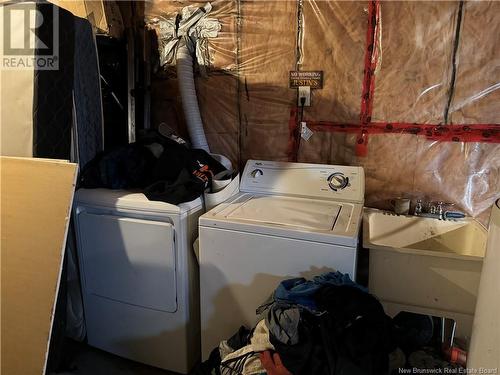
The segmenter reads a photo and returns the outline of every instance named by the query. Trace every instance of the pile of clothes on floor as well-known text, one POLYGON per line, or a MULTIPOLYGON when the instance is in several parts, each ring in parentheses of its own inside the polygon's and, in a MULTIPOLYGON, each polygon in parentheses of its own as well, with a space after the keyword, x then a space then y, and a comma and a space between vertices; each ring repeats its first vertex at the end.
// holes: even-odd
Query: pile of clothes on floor
POLYGON ((231 178, 232 171, 204 150, 189 148, 186 143, 178 138, 166 137, 155 131, 149 131, 140 136, 138 141, 118 148, 109 152, 99 154, 84 167, 79 180, 78 187, 87 188, 136 189, 144 193, 148 199, 162 201, 174 204, 191 201, 202 195, 205 190, 210 188, 212 179, 218 179, 231 178))
POLYGON ((201 364, 197 370, 196 374, 271 374, 364 375, 371 374, 376 375, 387 374, 389 370, 389 353, 395 348, 392 337, 392 322, 377 299, 368 293, 366 289, 350 280, 349 276, 338 272, 331 272, 307 280, 303 278, 296 278, 282 281, 268 300, 255 312, 263 317, 252 330, 242 327, 230 338, 220 343, 219 347, 213 350, 208 361, 201 364))
POLYGON ((193 371, 195 375, 363 375, 381 375, 398 374, 404 369, 411 371, 417 369, 456 373, 464 366, 457 360, 452 361, 443 349, 443 343, 439 333, 443 329, 434 323, 443 319, 424 315, 402 312, 393 319, 386 315, 380 302, 362 286, 352 281, 348 275, 337 272, 330 272, 315 277, 311 280, 296 278, 285 280, 280 283, 267 301, 257 308, 256 314, 262 318, 251 330, 243 326, 231 337, 223 341, 211 353, 210 358, 193 371))
POLYGON ((430 370, 434 373, 465 373, 466 357, 467 353, 464 349, 468 346, 465 341, 454 337, 455 323, 451 320, 403 311, 399 313, 393 318, 394 336, 397 347, 390 355, 390 367, 392 375, 401 373, 400 369, 421 369, 430 370))

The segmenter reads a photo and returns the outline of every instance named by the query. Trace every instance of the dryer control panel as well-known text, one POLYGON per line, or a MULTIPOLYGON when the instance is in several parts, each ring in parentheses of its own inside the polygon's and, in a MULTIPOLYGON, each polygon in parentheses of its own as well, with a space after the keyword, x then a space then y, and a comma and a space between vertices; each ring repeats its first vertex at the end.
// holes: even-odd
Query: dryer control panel
POLYGON ((277 194, 326 199, 364 203, 364 191, 365 187, 364 172, 363 167, 315 164, 249 160, 246 165, 242 176, 240 190, 246 192, 268 194, 277 194))

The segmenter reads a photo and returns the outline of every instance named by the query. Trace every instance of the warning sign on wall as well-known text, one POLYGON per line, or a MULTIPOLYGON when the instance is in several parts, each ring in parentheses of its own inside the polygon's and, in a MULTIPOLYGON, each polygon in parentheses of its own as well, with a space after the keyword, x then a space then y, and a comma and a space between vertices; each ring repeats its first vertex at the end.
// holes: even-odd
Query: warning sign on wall
POLYGON ((323 88, 323 71, 289 71, 289 88, 297 88, 301 86, 308 86, 312 89, 319 89, 323 88))

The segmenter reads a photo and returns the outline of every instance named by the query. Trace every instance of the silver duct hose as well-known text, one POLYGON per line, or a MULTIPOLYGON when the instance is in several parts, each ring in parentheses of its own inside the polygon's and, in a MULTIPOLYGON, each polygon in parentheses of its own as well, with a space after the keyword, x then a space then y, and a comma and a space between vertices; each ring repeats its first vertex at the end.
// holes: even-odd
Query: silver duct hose
POLYGON ((176 65, 178 79, 184 114, 189 134, 193 148, 203 149, 210 152, 204 130, 199 108, 194 80, 193 63, 195 57, 201 68, 210 65, 210 60, 207 39, 216 37, 222 26, 218 20, 207 17, 213 8, 209 2, 202 7, 198 8, 191 6, 184 7, 180 13, 174 18, 167 19, 162 17, 151 19, 147 24, 152 27, 159 26, 159 42, 160 62, 161 66, 176 65))
POLYGON ((185 119, 189 135, 193 148, 202 149, 208 152, 210 152, 209 146, 205 134, 198 103, 194 79, 193 66, 193 59, 188 49, 184 40, 182 40, 178 46, 176 57, 177 65, 176 63, 177 74, 185 119))

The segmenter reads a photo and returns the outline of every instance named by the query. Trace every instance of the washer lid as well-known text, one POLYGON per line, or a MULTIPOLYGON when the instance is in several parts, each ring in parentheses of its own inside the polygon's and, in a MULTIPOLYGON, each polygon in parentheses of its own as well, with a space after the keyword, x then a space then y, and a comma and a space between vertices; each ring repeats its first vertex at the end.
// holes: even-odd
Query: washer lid
POLYGON ((283 237, 293 239, 321 242, 349 246, 356 246, 361 219, 362 205, 349 202, 338 202, 327 200, 305 198, 282 195, 273 195, 241 193, 201 216, 199 222, 201 227, 210 227, 235 231, 283 237))
POLYGON ((326 201, 299 198, 283 196, 251 196, 250 198, 226 215, 227 218, 236 219, 260 223, 289 226, 305 229, 322 230, 332 230, 340 211, 341 207, 338 203, 326 201))

